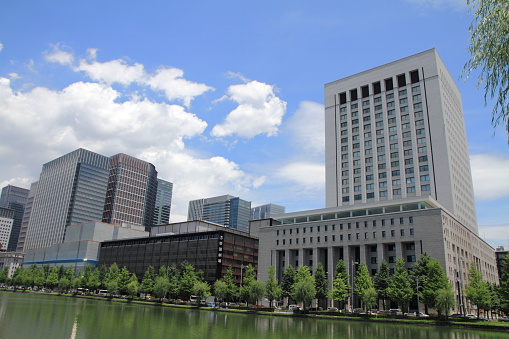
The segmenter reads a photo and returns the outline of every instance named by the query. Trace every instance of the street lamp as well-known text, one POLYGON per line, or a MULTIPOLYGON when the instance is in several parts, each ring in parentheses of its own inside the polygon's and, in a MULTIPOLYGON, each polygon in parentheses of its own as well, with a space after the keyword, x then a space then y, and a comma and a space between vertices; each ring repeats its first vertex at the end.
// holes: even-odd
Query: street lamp
POLYGON ((418 318, 420 316, 419 301, 419 280, 420 279, 416 278, 416 284, 417 300, 417 312, 416 314, 418 318))
POLYGON ((353 313, 353 307, 354 289, 354 273, 355 265, 359 263, 352 260, 351 265, 351 312, 353 313))

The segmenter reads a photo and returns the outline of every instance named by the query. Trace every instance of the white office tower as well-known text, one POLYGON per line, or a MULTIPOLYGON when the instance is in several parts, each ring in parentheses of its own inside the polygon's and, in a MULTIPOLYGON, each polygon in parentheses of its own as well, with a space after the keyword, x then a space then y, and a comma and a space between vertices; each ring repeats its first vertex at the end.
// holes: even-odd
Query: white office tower
POLYGON ((431 49, 330 83, 325 85, 326 189, 326 207, 349 206, 382 201, 394 201, 416 197, 432 197, 448 210, 464 225, 477 235, 477 225, 467 141, 460 94, 458 89, 435 49, 431 49))

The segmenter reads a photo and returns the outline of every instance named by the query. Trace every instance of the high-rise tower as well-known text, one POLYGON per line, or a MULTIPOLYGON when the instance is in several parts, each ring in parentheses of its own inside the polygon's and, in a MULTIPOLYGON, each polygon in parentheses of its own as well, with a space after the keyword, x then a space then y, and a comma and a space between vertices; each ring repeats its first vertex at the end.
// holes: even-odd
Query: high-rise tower
POLYGON ((459 221, 476 233, 477 225, 467 141, 460 94, 454 82, 434 48, 330 83, 325 85, 326 170, 326 207, 356 205, 387 200, 391 201, 422 196, 430 196, 439 202, 457 217, 459 221))
POLYGON ((0 207, 8 208, 14 210, 13 223, 12 229, 10 235, 9 242, 7 247, 7 251, 16 251, 18 240, 20 233, 21 226, 26 204, 28 200, 29 190, 11 185, 8 185, 2 189, 0 200, 0 207))

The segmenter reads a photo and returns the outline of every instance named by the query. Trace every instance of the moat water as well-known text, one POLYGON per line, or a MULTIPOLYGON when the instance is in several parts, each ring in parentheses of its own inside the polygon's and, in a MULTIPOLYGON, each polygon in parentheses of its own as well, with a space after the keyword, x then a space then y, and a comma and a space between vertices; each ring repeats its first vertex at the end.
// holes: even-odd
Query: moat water
POLYGON ((80 338, 108 339, 121 338, 182 338, 186 339, 219 338, 223 339, 236 338, 248 339, 253 338, 301 338, 310 339, 317 338, 393 339, 397 338, 418 339, 462 339, 509 338, 509 334, 498 332, 491 332, 428 326, 387 324, 368 322, 355 322, 336 320, 264 316, 260 315, 236 314, 193 309, 183 309, 155 306, 40 295, 17 292, 0 292, 0 338, 30 339, 59 338, 75 339, 80 338))

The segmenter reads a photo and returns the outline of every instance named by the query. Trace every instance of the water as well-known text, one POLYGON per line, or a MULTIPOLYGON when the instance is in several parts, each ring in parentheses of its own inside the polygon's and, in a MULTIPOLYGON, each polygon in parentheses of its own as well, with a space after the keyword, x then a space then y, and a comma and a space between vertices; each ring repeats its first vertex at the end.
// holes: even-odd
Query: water
POLYGON ((191 309, 180 309, 103 301, 87 300, 82 299, 6 292, 0 292, 0 338, 32 339, 37 338, 64 338, 75 339, 82 338, 107 339, 122 338, 183 338, 187 339, 216 338, 226 339, 233 338, 247 339, 252 338, 301 338, 312 339, 317 338, 393 339, 397 338, 442 339, 460 339, 509 338, 509 334, 497 332, 487 332, 439 327, 404 325, 312 319, 290 318, 228 313, 191 309))

